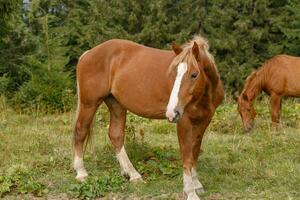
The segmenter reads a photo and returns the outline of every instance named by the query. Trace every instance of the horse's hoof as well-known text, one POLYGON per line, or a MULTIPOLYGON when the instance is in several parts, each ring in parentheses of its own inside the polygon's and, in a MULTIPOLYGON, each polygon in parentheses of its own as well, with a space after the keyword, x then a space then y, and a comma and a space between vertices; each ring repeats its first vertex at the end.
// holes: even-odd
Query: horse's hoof
POLYGON ((76 179, 77 181, 82 183, 86 181, 86 177, 76 177, 76 179))
POLYGON ((200 198, 195 194, 193 195, 189 195, 187 199, 188 200, 200 200, 200 198))
POLYGON ((88 176, 87 174, 85 175, 77 175, 76 178, 77 181, 83 183, 81 182, 85 182, 88 176))
POLYGON ((142 178, 143 177, 138 177, 134 178, 130 178, 130 182, 135 183, 137 183, 144 182, 142 178))
POLYGON ((197 194, 200 195, 198 194, 203 194, 205 192, 203 187, 199 188, 197 188, 195 189, 197 194))
POLYGON ((134 174, 130 177, 130 182, 143 182, 143 180, 140 174, 138 173, 134 174))
POLYGON ((190 195, 185 194, 185 193, 184 191, 183 198, 185 200, 200 200, 200 198, 198 196, 195 192, 188 194, 190 195))
POLYGON ((197 179, 193 181, 195 192, 196 190, 196 194, 200 194, 204 193, 204 189, 202 184, 201 183, 201 182, 197 179))

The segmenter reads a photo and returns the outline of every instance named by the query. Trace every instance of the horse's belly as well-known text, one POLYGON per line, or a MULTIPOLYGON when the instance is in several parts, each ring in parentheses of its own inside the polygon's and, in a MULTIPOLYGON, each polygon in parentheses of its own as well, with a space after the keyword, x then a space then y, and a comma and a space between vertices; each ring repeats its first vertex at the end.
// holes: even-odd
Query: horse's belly
POLYGON ((126 94, 114 93, 113 94, 113 95, 118 101, 121 105, 131 112, 139 116, 147 118, 156 119, 162 119, 166 118, 165 116, 166 104, 157 100, 158 99, 147 98, 146 96, 148 95, 138 95, 132 92, 128 91, 126 94))
POLYGON ((116 99, 126 108, 137 115, 149 118, 159 118, 157 119, 165 118, 166 109, 171 91, 169 78, 167 76, 167 70, 174 53, 162 56, 153 55, 146 51, 147 56, 140 56, 141 52, 133 58, 123 62, 113 69, 111 85, 111 92, 116 99))
POLYGON ((163 92, 163 87, 158 85, 154 82, 151 84, 147 84, 147 81, 137 81, 137 82, 127 79, 127 81, 122 82, 117 81, 114 85, 111 92, 116 99, 117 99, 120 104, 133 113, 143 117, 161 119, 165 118, 165 114, 169 96, 167 93, 163 92))
POLYGON ((293 80, 292 78, 288 79, 288 82, 286 86, 286 96, 300 97, 300 82, 298 81, 300 78, 300 72, 299 75, 296 79, 296 76, 293 80))
POLYGON ((165 111, 161 112, 160 110, 155 110, 157 111, 153 110, 147 111, 146 110, 142 111, 137 109, 132 108, 134 109, 127 108, 129 111, 137 115, 145 118, 154 119, 166 119, 165 111))
POLYGON ((297 86, 293 87, 289 87, 285 93, 286 93, 286 96, 296 97, 300 97, 300 87, 295 87, 297 86))

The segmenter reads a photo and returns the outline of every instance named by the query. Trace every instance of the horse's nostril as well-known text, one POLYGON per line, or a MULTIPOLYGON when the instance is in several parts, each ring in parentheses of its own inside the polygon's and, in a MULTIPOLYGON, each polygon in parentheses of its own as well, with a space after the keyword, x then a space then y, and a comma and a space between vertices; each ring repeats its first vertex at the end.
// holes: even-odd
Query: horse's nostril
POLYGON ((181 115, 179 111, 175 110, 174 112, 175 112, 174 122, 176 122, 180 119, 181 115))
POLYGON ((172 113, 171 114, 169 113, 170 114, 167 113, 166 115, 169 121, 170 122, 175 123, 179 120, 181 116, 180 112, 174 109, 172 113))
POLYGON ((249 125, 246 127, 244 128, 246 129, 244 129, 246 133, 248 133, 252 130, 253 126, 249 125))

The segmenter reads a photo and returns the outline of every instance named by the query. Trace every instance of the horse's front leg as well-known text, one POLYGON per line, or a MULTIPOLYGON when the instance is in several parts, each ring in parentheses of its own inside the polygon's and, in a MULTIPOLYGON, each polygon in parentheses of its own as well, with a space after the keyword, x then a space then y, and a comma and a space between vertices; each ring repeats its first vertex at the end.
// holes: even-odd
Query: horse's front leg
POLYGON ((193 127, 188 117, 185 116, 178 122, 177 127, 177 132, 180 149, 180 151, 183 167, 183 190, 184 194, 187 198, 187 200, 197 200, 201 199, 197 196, 196 191, 196 179, 195 169, 193 169, 194 165, 195 165, 195 161, 193 153, 194 140, 193 131, 193 127))
POLYGON ((200 119, 195 121, 192 126, 193 147, 193 154, 194 164, 192 170, 192 176, 194 187, 197 193, 203 193, 204 191, 203 185, 201 183, 198 178, 196 169, 198 158, 201 151, 201 145, 203 136, 205 131, 211 120, 211 116, 205 116, 200 119))

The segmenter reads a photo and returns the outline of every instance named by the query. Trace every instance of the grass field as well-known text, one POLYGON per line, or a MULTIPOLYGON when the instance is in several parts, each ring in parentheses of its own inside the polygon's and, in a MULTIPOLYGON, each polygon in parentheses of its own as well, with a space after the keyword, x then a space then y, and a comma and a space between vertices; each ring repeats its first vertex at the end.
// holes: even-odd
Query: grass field
MULTIPOLYGON (((143 175, 144 183, 132 184, 120 175, 118 163, 107 135, 108 123, 108 113, 105 107, 101 107, 95 120, 93 139, 86 151, 85 158, 85 164, 90 176, 87 182, 82 184, 75 181, 75 174, 71 167, 72 155, 72 128, 74 111, 62 114, 43 115, 36 111, 28 115, 18 113, 7 107, 5 102, 1 99, 0 106, 0 198, 7 199, 147 199, 182 199, 182 184, 181 167, 175 125, 164 121, 143 119, 132 115, 127 116, 126 147, 130 158, 137 170, 143 175)), ((276 199, 281 200, 300 199, 300 104, 295 101, 284 101, 281 127, 276 130, 271 130, 268 104, 266 99, 256 103, 258 115, 255 126, 255 130, 250 134, 244 134, 241 128, 241 121, 233 103, 225 103, 220 106, 207 131, 202 146, 203 152, 199 159, 198 172, 200 179, 205 189, 205 193, 201 195, 201 199, 211 200, 232 199, 276 199)))

